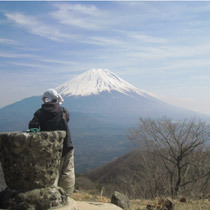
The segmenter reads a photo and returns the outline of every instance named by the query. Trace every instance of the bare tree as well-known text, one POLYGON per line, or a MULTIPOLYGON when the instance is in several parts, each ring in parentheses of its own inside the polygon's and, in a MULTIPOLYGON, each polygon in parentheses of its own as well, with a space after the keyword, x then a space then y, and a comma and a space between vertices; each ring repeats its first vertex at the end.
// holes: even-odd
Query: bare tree
POLYGON ((147 176, 146 177, 150 184, 150 190, 152 197, 157 196, 157 191, 160 193, 166 194, 170 193, 172 197, 177 195, 187 188, 191 184, 195 183, 204 178, 208 183, 209 179, 205 178, 208 177, 210 173, 209 156, 209 152, 207 152, 206 142, 210 140, 210 129, 209 125, 196 119, 181 121, 183 122, 174 122, 166 118, 158 120, 146 119, 140 118, 140 123, 138 128, 131 130, 128 136, 131 141, 135 143, 137 147, 139 147, 142 153, 147 176))

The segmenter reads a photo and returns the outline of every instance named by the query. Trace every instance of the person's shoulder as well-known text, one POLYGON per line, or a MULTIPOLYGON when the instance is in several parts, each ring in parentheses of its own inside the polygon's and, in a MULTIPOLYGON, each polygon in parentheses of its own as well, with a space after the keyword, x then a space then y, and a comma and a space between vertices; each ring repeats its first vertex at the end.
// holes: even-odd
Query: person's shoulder
POLYGON ((42 108, 38 109, 37 111, 35 111, 34 115, 40 115, 42 111, 42 108))

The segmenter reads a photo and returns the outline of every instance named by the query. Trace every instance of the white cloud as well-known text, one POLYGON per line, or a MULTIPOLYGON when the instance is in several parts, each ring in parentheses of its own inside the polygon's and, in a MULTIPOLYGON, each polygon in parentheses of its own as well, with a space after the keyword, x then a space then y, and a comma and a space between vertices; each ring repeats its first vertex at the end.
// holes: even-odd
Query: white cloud
POLYGON ((69 4, 55 4, 55 7, 59 8, 62 11, 73 11, 78 12, 84 14, 94 15, 98 15, 100 13, 96 6, 94 5, 90 5, 88 6, 80 4, 71 4, 67 3, 69 4))
POLYGON ((210 66, 210 62, 209 59, 201 59, 191 58, 193 59, 176 60, 173 62, 167 64, 160 69, 163 70, 176 70, 176 72, 183 71, 184 68, 185 72, 187 71, 192 71, 192 69, 196 69, 200 71, 201 71, 205 69, 210 66))
POLYGON ((210 54, 210 44, 208 43, 206 44, 195 45, 189 46, 169 45, 163 45, 155 47, 151 46, 153 45, 147 47, 143 46, 138 46, 136 43, 136 46, 132 45, 133 51, 128 52, 128 54, 126 55, 133 57, 137 57, 141 59, 151 59, 149 60, 156 59, 176 58, 185 58, 196 57, 197 60, 198 56, 209 56, 210 54))
POLYGON ((36 55, 26 54, 16 53, 10 52, 6 52, 0 51, 0 57, 5 58, 38 58, 40 57, 36 55))
MULTIPOLYGON (((79 64, 73 61, 65 60, 52 59, 48 58, 44 58, 40 56, 31 54, 26 54, 14 52, 8 52, 0 51, 0 58, 7 58, 20 59, 24 58, 36 60, 38 62, 48 63, 55 64, 72 65, 79 64)), ((43 67, 43 65, 31 64, 27 63, 15 62, 6 62, 6 63, 20 66, 37 67, 43 67)))
POLYGON ((73 65, 78 63, 71 61, 60 60, 52 59, 51 59, 40 59, 40 61, 50 63, 54 63, 68 65, 73 65))
POLYGON ((51 12, 52 18, 53 17, 61 23, 64 24, 70 25, 81 28, 86 29, 93 30, 97 30, 103 28, 104 25, 111 24, 106 20, 101 17, 104 17, 104 13, 97 8, 96 6, 92 5, 73 4, 67 3, 69 4, 64 3, 62 4, 54 4, 54 5, 58 10, 52 13, 51 12))
POLYGON ((109 45, 114 46, 119 46, 119 47, 124 45, 124 42, 114 38, 102 37, 91 37, 91 38, 84 40, 79 41, 81 42, 89 44, 104 46, 109 46, 107 45, 111 46, 109 45))
POLYGON ((128 38, 131 39, 128 41, 132 42, 132 41, 136 43, 136 41, 144 43, 159 44, 166 44, 168 41, 168 39, 160 37, 153 36, 147 35, 144 34, 140 32, 130 31, 126 30, 128 31, 118 30, 113 30, 116 32, 120 34, 120 36, 125 36, 125 41, 127 37, 128 38))
POLYGON ((29 63, 21 62, 8 62, 8 64, 18 66, 30 67, 34 68, 38 68, 45 69, 50 67, 38 64, 29 63))
POLYGON ((150 36, 138 34, 131 34, 130 37, 138 40, 144 42, 151 43, 155 43, 162 44, 167 42, 167 41, 166 39, 150 36))
POLYGON ((72 37, 71 35, 62 33, 54 26, 47 25, 38 20, 34 17, 29 16, 21 13, 6 13, 5 15, 9 20, 14 22, 18 25, 25 28, 30 33, 50 39, 54 41, 63 41, 63 39, 73 38, 72 37))
POLYGON ((18 45, 21 44, 17 41, 9 39, 1 38, 0 39, 0 44, 13 45, 18 45))

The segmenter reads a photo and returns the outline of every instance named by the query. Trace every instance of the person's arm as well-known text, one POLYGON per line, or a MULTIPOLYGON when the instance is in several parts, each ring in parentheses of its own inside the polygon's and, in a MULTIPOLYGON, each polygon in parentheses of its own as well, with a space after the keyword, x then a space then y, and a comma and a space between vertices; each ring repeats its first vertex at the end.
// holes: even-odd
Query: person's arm
POLYGON ((34 115, 33 119, 29 122, 29 127, 28 125, 29 129, 34 128, 40 128, 39 115, 39 109, 38 111, 34 113, 34 115))
POLYGON ((70 115, 67 109, 64 108, 65 116, 66 116, 66 120, 68 123, 70 119, 70 115))

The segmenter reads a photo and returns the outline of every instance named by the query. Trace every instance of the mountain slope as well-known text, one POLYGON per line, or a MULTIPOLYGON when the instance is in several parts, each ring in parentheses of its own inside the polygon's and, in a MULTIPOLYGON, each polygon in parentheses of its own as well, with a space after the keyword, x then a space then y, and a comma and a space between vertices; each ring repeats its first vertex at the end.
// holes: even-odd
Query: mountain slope
POLYGON ((72 80, 68 81, 56 88, 57 91, 64 97, 66 106, 71 108, 72 111, 77 112, 93 113, 98 114, 101 118, 107 122, 113 122, 123 124, 136 124, 139 116, 144 117, 158 118, 164 116, 178 120, 186 118, 191 118, 195 116, 206 120, 210 120, 209 116, 204 115, 167 104, 152 96, 146 92, 138 89, 124 80, 120 78, 109 70, 107 69, 92 69, 73 78, 72 80))
POLYGON ((133 86, 117 76, 109 70, 107 69, 92 69, 75 77, 71 80, 66 82, 55 89, 60 93, 60 94, 67 97, 70 96, 81 96, 96 95, 101 93, 102 92, 106 91, 110 93, 112 91, 116 91, 127 95, 132 94, 137 94, 146 97, 150 97, 146 92, 138 89, 133 86))
POLYGON ((145 188, 144 190, 141 186, 145 186, 145 181, 144 177, 145 171, 143 163, 144 163, 141 153, 139 150, 133 150, 133 151, 126 154, 98 168, 91 170, 83 175, 92 181, 97 183, 103 186, 108 194, 113 191, 116 190, 123 193, 128 195, 131 197, 141 197, 145 192, 145 188))
MULTIPOLYGON (((65 101, 63 105, 70 111, 70 126, 73 142, 75 146, 75 152, 76 168, 80 173, 100 165, 124 154, 132 149, 130 143, 126 139, 125 134, 129 128, 136 126, 139 117, 145 117, 158 118, 164 116, 177 120, 197 116, 210 122, 210 117, 208 116, 182 109, 165 103, 153 97, 146 92, 136 88, 120 78, 107 69, 94 69, 77 76, 56 88, 63 97, 65 101)), ((32 119, 34 112, 41 107, 41 96, 33 96, 0 109, 0 131, 26 130, 28 126, 28 122, 32 119)))

